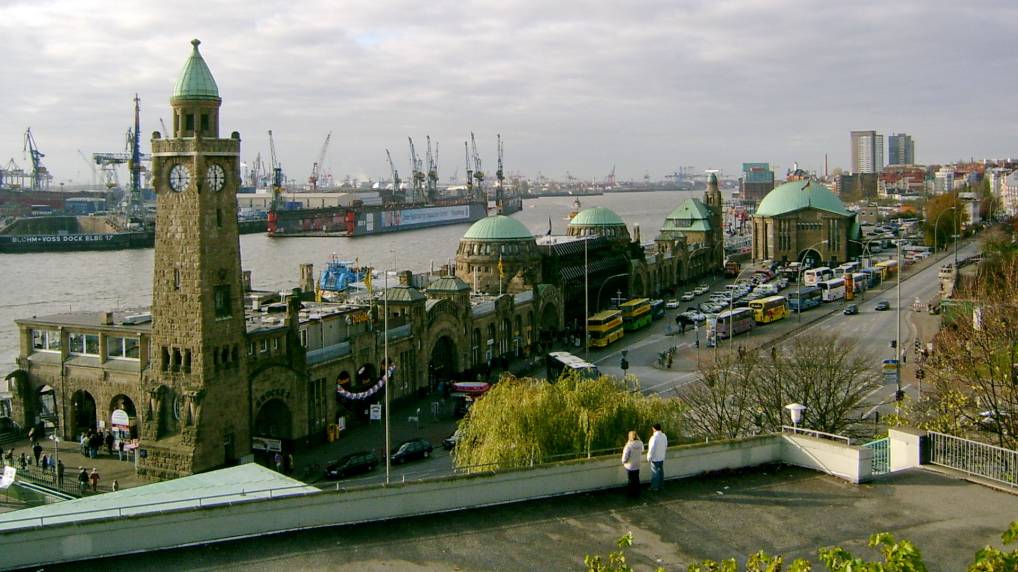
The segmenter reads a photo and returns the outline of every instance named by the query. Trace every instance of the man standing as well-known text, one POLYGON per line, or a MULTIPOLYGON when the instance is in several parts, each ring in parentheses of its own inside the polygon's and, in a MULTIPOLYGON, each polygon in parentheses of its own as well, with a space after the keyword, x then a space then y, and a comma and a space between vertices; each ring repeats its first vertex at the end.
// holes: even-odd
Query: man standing
POLYGON ((63 488, 64 482, 64 476, 65 468, 62 460, 58 460, 56 467, 56 474, 58 487, 63 488))
POLYGON ((664 478, 663 467, 666 452, 668 445, 666 435, 662 432, 660 423, 653 424, 653 434, 649 441, 647 451, 647 459, 651 466, 651 478, 650 491, 660 491, 662 487, 664 478))

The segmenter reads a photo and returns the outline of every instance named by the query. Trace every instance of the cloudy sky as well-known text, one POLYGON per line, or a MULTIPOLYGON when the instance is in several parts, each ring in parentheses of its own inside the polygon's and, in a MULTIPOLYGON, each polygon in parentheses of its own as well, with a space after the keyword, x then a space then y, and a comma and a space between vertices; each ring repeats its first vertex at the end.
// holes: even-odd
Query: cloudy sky
POLYGON ((503 133, 507 170, 531 176, 603 178, 615 163, 619 179, 664 176, 682 166, 736 173, 742 161, 770 161, 782 173, 794 163, 821 170, 827 152, 831 168, 849 164, 849 130, 912 133, 920 163, 1018 155, 1015 111, 1018 4, 1012 0, 855 0, 848 2, 793 0, 700 0, 590 2, 510 0, 492 1, 397 0, 194 2, 190 1, 0 0, 0 29, 3 78, 0 88, 0 163, 26 164, 22 145, 25 128, 30 127, 57 182, 88 181, 92 174, 77 152, 122 151, 136 91, 142 99, 142 132, 147 136, 170 116, 168 98, 195 36, 221 90, 223 136, 236 129, 243 138, 243 159, 250 162, 259 151, 267 159, 270 128, 289 179, 305 180, 329 130, 333 135, 324 164, 337 178, 386 174, 385 148, 391 149, 401 171, 408 170, 408 135, 422 148, 426 133, 439 142, 442 179, 464 171, 463 142, 473 130, 486 165, 495 163, 495 133, 503 133))

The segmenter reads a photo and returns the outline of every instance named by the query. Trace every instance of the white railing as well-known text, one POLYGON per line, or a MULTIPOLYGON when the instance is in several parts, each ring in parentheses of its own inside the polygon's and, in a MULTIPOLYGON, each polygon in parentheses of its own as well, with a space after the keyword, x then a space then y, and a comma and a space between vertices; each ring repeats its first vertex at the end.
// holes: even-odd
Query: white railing
POLYGON ((1004 484, 1010 487, 1018 487, 1018 451, 1011 450, 950 435, 930 431, 928 435, 930 440, 929 463, 954 469, 972 475, 1004 484))
POLYGON ((845 436, 823 432, 815 430, 798 427, 788 426, 781 426, 782 432, 790 432, 794 434, 803 434, 811 436, 815 438, 831 440, 842 441, 847 445, 851 445, 851 439, 845 436))

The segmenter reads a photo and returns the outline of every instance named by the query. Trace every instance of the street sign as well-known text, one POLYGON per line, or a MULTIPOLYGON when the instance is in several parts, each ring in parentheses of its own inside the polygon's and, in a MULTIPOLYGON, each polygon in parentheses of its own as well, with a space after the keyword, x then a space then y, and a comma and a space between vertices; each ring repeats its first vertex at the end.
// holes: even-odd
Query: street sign
POLYGON ((369 419, 375 421, 381 420, 382 414, 382 408, 381 404, 373 404, 369 406, 369 419))
POLYGON ((897 360, 893 359, 885 359, 882 363, 882 372, 885 383, 892 383, 896 384, 898 381, 898 373, 897 360))

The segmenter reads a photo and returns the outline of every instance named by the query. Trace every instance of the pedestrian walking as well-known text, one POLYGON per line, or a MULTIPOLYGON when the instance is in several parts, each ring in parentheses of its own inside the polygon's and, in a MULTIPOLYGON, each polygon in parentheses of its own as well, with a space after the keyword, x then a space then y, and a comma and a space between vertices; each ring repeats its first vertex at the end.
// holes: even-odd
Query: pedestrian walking
POLYGON ((115 478, 112 483, 112 487, 111 487, 113 492, 116 492, 120 490, 120 487, 118 482, 115 478))
POLYGON ((6 456, 6 465, 9 466, 13 466, 14 460, 14 454, 15 452, 13 447, 7 451, 6 456))
POLYGON ((40 465, 43 472, 45 473, 49 468, 49 458, 47 454, 43 454, 42 456, 40 465))
POLYGON ((276 452, 273 459, 277 472, 283 473, 283 457, 280 452, 276 452))
POLYGON ((28 459, 25 453, 23 452, 22 452, 19 460, 20 468, 23 472, 27 467, 28 463, 28 459))
POLYGON ((294 458, 292 454, 288 452, 286 462, 286 474, 292 474, 295 468, 294 462, 294 458))
POLYGON ((93 467, 88 477, 92 487, 92 492, 97 492, 97 487, 99 482, 101 478, 100 475, 95 467, 93 467))
POLYGON ((112 456, 113 449, 114 439, 112 432, 107 431, 105 435, 105 445, 109 456, 112 456))
POLYGON ((87 456, 87 445, 88 433, 82 432, 79 439, 80 445, 80 451, 83 456, 87 456))
POLYGON ((641 460, 644 450, 644 446, 636 431, 630 431, 628 435, 628 440, 623 450, 622 457, 622 462, 627 474, 628 480, 627 493, 630 498, 638 498, 640 494, 640 466, 641 460))
POLYGON ((78 476, 79 488, 81 494, 83 497, 86 492, 89 480, 89 476, 87 472, 83 467, 79 467, 80 472, 78 476))
POLYGON ((56 466, 56 471, 57 483, 58 487, 62 488, 64 484, 64 476, 65 468, 62 460, 58 460, 56 466))
POLYGON ((651 465, 651 481, 650 490, 656 492, 662 489, 664 477, 664 463, 666 452, 668 445, 667 438, 661 429, 660 423, 653 424, 653 433, 648 443, 647 452, 647 459, 651 465))
POLYGON ((125 452, 124 448, 125 444, 123 438, 118 440, 118 460, 123 461, 125 452))
POLYGON ((37 442, 33 445, 32 449, 35 461, 35 465, 39 465, 40 460, 40 456, 42 453, 43 447, 37 442))

